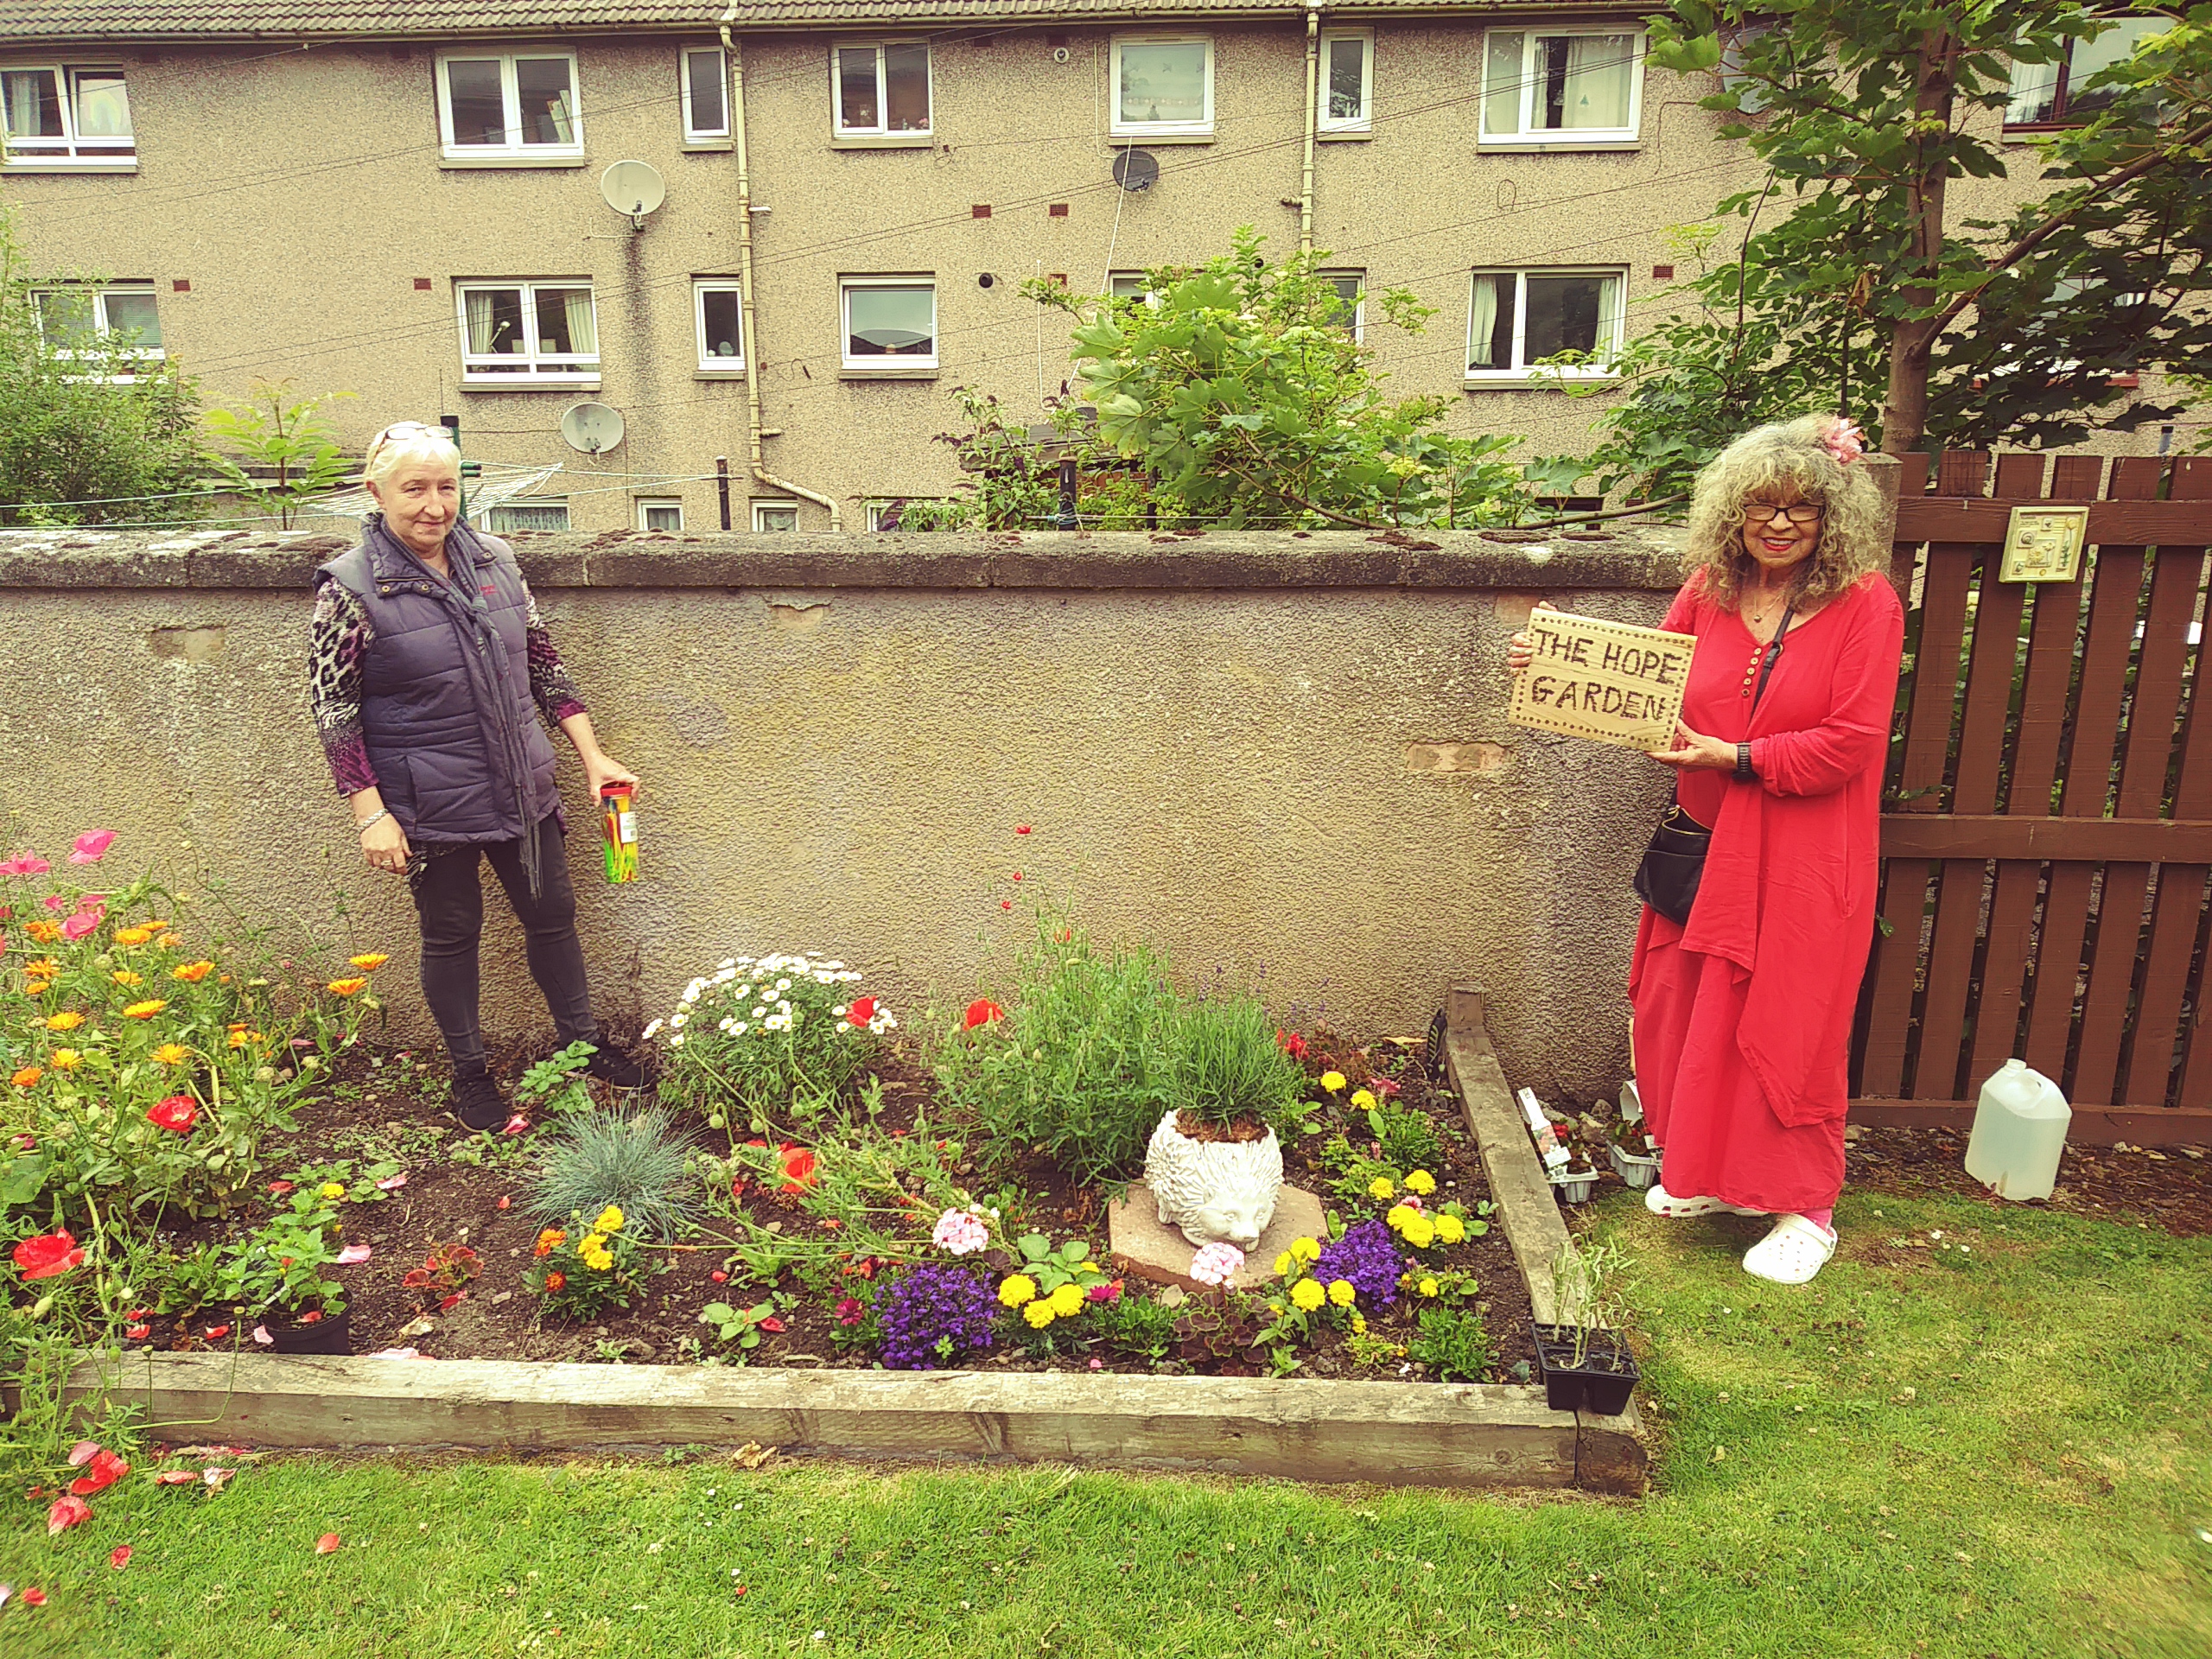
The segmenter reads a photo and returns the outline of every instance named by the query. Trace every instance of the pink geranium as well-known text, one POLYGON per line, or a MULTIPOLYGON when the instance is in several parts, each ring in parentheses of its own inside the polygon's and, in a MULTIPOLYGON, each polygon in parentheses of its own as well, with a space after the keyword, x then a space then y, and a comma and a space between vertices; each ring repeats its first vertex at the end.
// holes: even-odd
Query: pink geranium
POLYGON ((1225 1284, 1245 1262, 1245 1253, 1236 1246, 1224 1243, 1213 1243, 1203 1246, 1195 1253, 1188 1270, 1190 1277, 1203 1284, 1218 1286, 1225 1284))
POLYGON ((933 1229, 932 1242, 957 1257, 985 1249, 988 1241, 987 1230, 979 1217, 966 1211, 948 1209, 941 1215, 933 1229))
POLYGON ((69 856, 69 862, 82 865, 96 863, 102 860, 118 834, 111 830, 91 830, 81 834, 76 838, 69 856))

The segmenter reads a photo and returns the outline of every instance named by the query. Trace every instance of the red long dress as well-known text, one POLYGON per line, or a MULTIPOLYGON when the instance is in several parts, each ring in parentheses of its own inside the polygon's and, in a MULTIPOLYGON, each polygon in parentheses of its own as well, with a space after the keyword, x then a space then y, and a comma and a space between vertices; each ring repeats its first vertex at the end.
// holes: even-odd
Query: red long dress
POLYGON ((1696 575, 1680 591, 1662 626, 1698 638, 1682 709, 1686 725, 1732 744, 1750 739, 1756 782, 1738 784, 1726 770, 1681 770, 1678 798, 1685 812, 1713 830, 1700 887, 1687 928, 1643 908, 1630 977, 1639 1092, 1662 1154, 1661 1183, 1670 1195, 1709 1197, 1777 1214, 1831 1207, 1842 1185, 1848 1041, 1877 903, 1879 791, 1902 653, 1904 612, 1890 583, 1877 573, 1790 628, 1755 713, 1744 682, 1761 648, 1738 616, 1706 600, 1696 575))

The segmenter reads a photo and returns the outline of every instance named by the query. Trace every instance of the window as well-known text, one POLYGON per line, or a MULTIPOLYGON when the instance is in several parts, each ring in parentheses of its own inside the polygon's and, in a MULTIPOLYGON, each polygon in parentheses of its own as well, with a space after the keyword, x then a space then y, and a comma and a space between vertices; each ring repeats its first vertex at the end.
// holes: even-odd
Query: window
POLYGON ((1331 321, 1351 334, 1356 342, 1363 339, 1363 309, 1365 271, 1324 271, 1317 274, 1334 286, 1338 297, 1338 306, 1331 321))
POLYGON ((1766 108, 1765 89, 1750 80, 1744 67, 1748 48, 1774 29, 1770 20, 1734 23, 1723 22, 1719 28, 1720 54, 1716 69, 1722 91, 1734 95, 1736 110, 1746 113, 1756 113, 1766 108))
POLYGON ((438 91, 442 137, 447 159, 580 159, 584 150, 577 98, 575 57, 568 53, 520 53, 498 55, 449 55, 438 60, 438 91))
POLYGON ((30 296, 42 337, 49 346, 64 353, 106 335, 118 337, 103 343, 124 347, 133 357, 156 363, 165 355, 152 284, 148 283, 113 284, 99 289, 69 286, 33 290, 30 296))
POLYGON ((659 533, 681 533, 684 528, 683 505, 679 498, 639 498, 636 502, 637 527, 642 531, 659 533))
POLYGON ((798 528, 798 508, 795 503, 755 501, 753 505, 753 526, 755 532, 773 532, 795 531, 798 528))
POLYGON ((1541 33, 1516 29, 1487 32, 1480 144, 1582 146, 1635 142, 1639 122, 1642 37, 1639 33, 1570 30, 1541 33))
POLYGON ((868 533, 895 533, 900 529, 900 518, 906 501, 902 498, 869 500, 864 504, 864 520, 868 533))
POLYGON ((872 137, 926 134, 931 130, 931 86, 929 48, 925 41, 838 44, 832 54, 835 131, 838 137, 872 137))
POLYGON ((1620 270, 1478 270, 1472 274, 1468 335, 1467 376, 1470 380, 1504 378, 1524 382, 1538 376, 1601 376, 1621 343, 1626 272, 1620 270), (1580 365, 1536 371, 1532 366, 1544 359, 1567 351, 1586 353, 1594 360, 1580 365))
POLYGON ((592 286, 586 282, 550 281, 532 283, 463 283, 457 289, 462 339, 463 384, 567 384, 595 379, 600 369, 592 286))
POLYGON ((937 365, 934 282, 905 277, 849 277, 841 279, 845 367, 865 369, 936 368, 937 365))
POLYGON ((35 66, 0 68, 0 110, 3 110, 6 165, 130 168, 136 163, 135 141, 123 71, 117 66, 35 66))
POLYGON ((2005 118, 2005 127, 2056 126, 2077 119, 2111 104, 2117 90, 2109 87, 2084 90, 2095 74, 2129 58, 2138 44, 2172 26, 2169 17, 2133 16, 2104 20, 2110 25, 2094 39, 2072 40, 2065 60, 2053 64, 2015 64, 2005 118))
POLYGON ((1109 130, 1112 136, 1141 138, 1212 136, 1212 48, 1209 38, 1116 38, 1112 46, 1115 101, 1109 130))
POLYGON ((734 279, 703 278, 694 281, 696 338, 698 353, 698 371, 703 373, 732 373, 744 368, 741 289, 734 279))
POLYGON ((506 503, 489 509, 484 516, 484 527, 491 532, 502 535, 516 531, 560 531, 570 529, 569 506, 565 499, 538 498, 506 503))
POLYGON ((725 57, 719 48, 686 50, 682 55, 682 99, 685 138, 690 143, 723 141, 730 137, 725 57))
POLYGON ((1320 43, 1318 130, 1320 133, 1363 134, 1370 132, 1374 40, 1370 31, 1324 33, 1320 43))

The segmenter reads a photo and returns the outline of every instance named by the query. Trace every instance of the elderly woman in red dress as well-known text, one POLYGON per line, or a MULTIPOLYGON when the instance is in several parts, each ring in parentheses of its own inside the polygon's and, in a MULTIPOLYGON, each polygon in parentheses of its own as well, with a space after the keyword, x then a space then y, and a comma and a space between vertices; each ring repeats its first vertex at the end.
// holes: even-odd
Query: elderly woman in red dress
MULTIPOLYGON (((1689 574, 1661 626, 1697 639, 1675 747, 1652 757, 1675 770, 1681 810, 1713 832, 1700 884, 1685 925, 1643 908, 1630 976, 1641 1096, 1663 1162, 1646 1203, 1657 1214, 1679 1217, 1723 1211, 1776 1217, 1773 1228, 1743 1259, 1748 1273, 1784 1285, 1809 1281, 1834 1252, 1833 1211, 1844 1176, 1847 1050, 1857 995, 1871 944, 1878 881, 1879 795, 1903 648, 1903 608, 1885 573, 1889 551, 1883 505, 1849 423, 1819 415, 1757 429, 1737 440, 1700 475, 1689 514, 1689 574)), ((1528 661, 1522 636, 1508 657, 1516 673, 1528 661)))

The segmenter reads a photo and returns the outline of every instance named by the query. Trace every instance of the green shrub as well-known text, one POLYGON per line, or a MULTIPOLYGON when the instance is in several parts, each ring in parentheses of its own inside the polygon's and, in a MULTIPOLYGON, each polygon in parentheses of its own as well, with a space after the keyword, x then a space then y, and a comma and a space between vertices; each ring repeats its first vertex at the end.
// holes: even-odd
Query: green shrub
POLYGON ((1382 1159, 1404 1169, 1427 1168, 1433 1172, 1439 1166, 1442 1156, 1441 1142, 1434 1122, 1425 1112, 1383 1102, 1367 1109, 1366 1122, 1380 1149, 1382 1159))
POLYGON ((1494 1346, 1480 1312, 1472 1306, 1440 1304, 1423 1308, 1418 1317, 1418 1332, 1408 1346, 1410 1357, 1430 1369, 1440 1381, 1480 1382, 1494 1361, 1494 1346))
POLYGON ((1127 1292, 1114 1300, 1091 1304, 1088 1312, 1091 1329, 1111 1350, 1131 1357, 1154 1363, 1165 1357, 1176 1341, 1177 1311, 1149 1297, 1133 1294, 1127 1292))
POLYGON ((530 1208, 531 1213, 560 1223, 574 1215, 595 1216, 612 1205, 624 1212, 630 1234, 671 1238, 690 1222, 691 1204, 677 1192, 685 1177, 689 1150, 673 1132, 666 1112, 649 1110, 630 1115, 596 1112, 572 1117, 551 1141, 530 1208))

